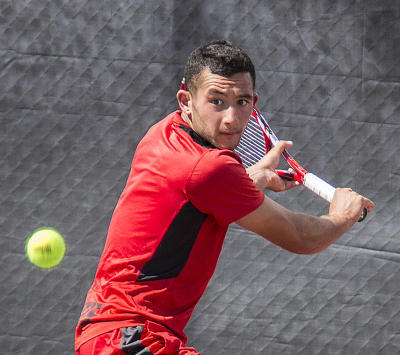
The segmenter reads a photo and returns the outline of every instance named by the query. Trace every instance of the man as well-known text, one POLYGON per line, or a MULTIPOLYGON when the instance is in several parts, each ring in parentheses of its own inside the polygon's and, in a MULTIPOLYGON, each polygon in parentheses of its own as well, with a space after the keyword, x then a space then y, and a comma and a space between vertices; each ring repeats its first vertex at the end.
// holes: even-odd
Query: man
POLYGON ((337 189, 328 214, 320 217, 290 211, 265 196, 261 190, 267 188, 278 192, 295 187, 297 183, 281 179, 275 172, 282 150, 291 147, 292 142, 282 141, 257 164, 245 170, 238 156, 232 151, 238 143, 257 100, 255 92, 255 70, 250 58, 239 48, 225 41, 215 41, 197 49, 191 54, 185 67, 186 90, 179 90, 177 97, 180 110, 173 113, 151 128, 137 148, 128 180, 112 217, 106 243, 93 284, 88 293, 76 332, 76 354, 197 354, 195 349, 187 347, 184 328, 214 272, 228 226, 234 222, 285 249, 297 253, 314 253, 325 249, 356 223, 364 207, 369 211, 375 206, 372 202, 349 189, 337 189))

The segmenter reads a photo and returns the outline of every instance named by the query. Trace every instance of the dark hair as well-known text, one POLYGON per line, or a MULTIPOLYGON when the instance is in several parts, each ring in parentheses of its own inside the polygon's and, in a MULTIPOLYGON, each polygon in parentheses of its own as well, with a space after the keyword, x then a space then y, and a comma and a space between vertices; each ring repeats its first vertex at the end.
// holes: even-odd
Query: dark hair
POLYGON ((240 48, 225 40, 216 40, 202 46, 194 50, 190 55, 185 66, 184 73, 186 88, 191 91, 196 90, 196 81, 203 70, 209 68, 211 73, 227 77, 229 77, 237 73, 248 72, 251 76, 253 83, 253 88, 254 90, 256 76, 254 66, 249 56, 240 48))

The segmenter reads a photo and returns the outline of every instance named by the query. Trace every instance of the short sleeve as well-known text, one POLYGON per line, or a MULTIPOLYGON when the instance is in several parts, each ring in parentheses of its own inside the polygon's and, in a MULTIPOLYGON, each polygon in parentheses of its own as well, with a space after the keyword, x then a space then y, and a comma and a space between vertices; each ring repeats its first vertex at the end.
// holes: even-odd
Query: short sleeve
POLYGON ((264 199, 264 194, 258 190, 237 157, 233 152, 225 150, 209 150, 201 157, 192 172, 187 185, 187 193, 192 204, 201 211, 209 215, 213 215, 219 224, 223 225, 227 225, 240 219, 260 206, 264 199))

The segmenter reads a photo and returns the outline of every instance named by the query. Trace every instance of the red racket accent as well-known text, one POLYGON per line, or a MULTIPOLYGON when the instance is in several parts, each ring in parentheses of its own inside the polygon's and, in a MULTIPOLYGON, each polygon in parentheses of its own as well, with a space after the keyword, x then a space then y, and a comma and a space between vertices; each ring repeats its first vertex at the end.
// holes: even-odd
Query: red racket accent
MULTIPOLYGON (((269 125, 264 117, 258 109, 254 107, 248 124, 243 134, 238 146, 235 150, 242 159, 244 167, 247 167, 254 164, 259 160, 274 146, 279 142, 279 140, 269 125)), ((283 157, 294 172, 286 170, 276 170, 277 174, 283 178, 288 179, 295 180, 299 182, 316 194, 331 203, 336 188, 314 174, 309 172, 297 162, 289 152, 285 149, 282 153, 283 157)), ((363 213, 359 220, 360 223, 367 216, 367 211, 364 207, 363 213)), ((183 78, 180 87, 181 90, 186 90, 185 81, 183 78)))

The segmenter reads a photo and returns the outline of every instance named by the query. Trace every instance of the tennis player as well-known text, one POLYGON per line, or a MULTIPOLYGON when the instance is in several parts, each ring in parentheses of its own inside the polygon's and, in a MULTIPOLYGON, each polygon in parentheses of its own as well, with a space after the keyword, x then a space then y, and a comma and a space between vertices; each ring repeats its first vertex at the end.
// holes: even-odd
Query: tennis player
POLYGON ((275 172, 282 151, 291 147, 292 142, 282 141, 258 163, 246 170, 242 165, 239 157, 232 151, 238 143, 257 100, 255 92, 255 70, 251 60, 243 50, 225 41, 214 41, 193 51, 186 64, 184 73, 187 89, 177 92, 179 108, 151 128, 137 147, 126 186, 115 209, 110 225, 106 242, 94 281, 88 293, 76 330, 76 354, 198 354, 194 348, 188 347, 184 329, 194 309, 214 272, 228 226, 234 222, 285 249, 295 253, 314 253, 322 251, 335 241, 356 223, 364 208, 369 211, 374 207, 374 203, 347 188, 337 189, 328 214, 320 217, 289 211, 263 194, 262 190, 284 191, 295 187, 298 183, 281 179, 275 172))

